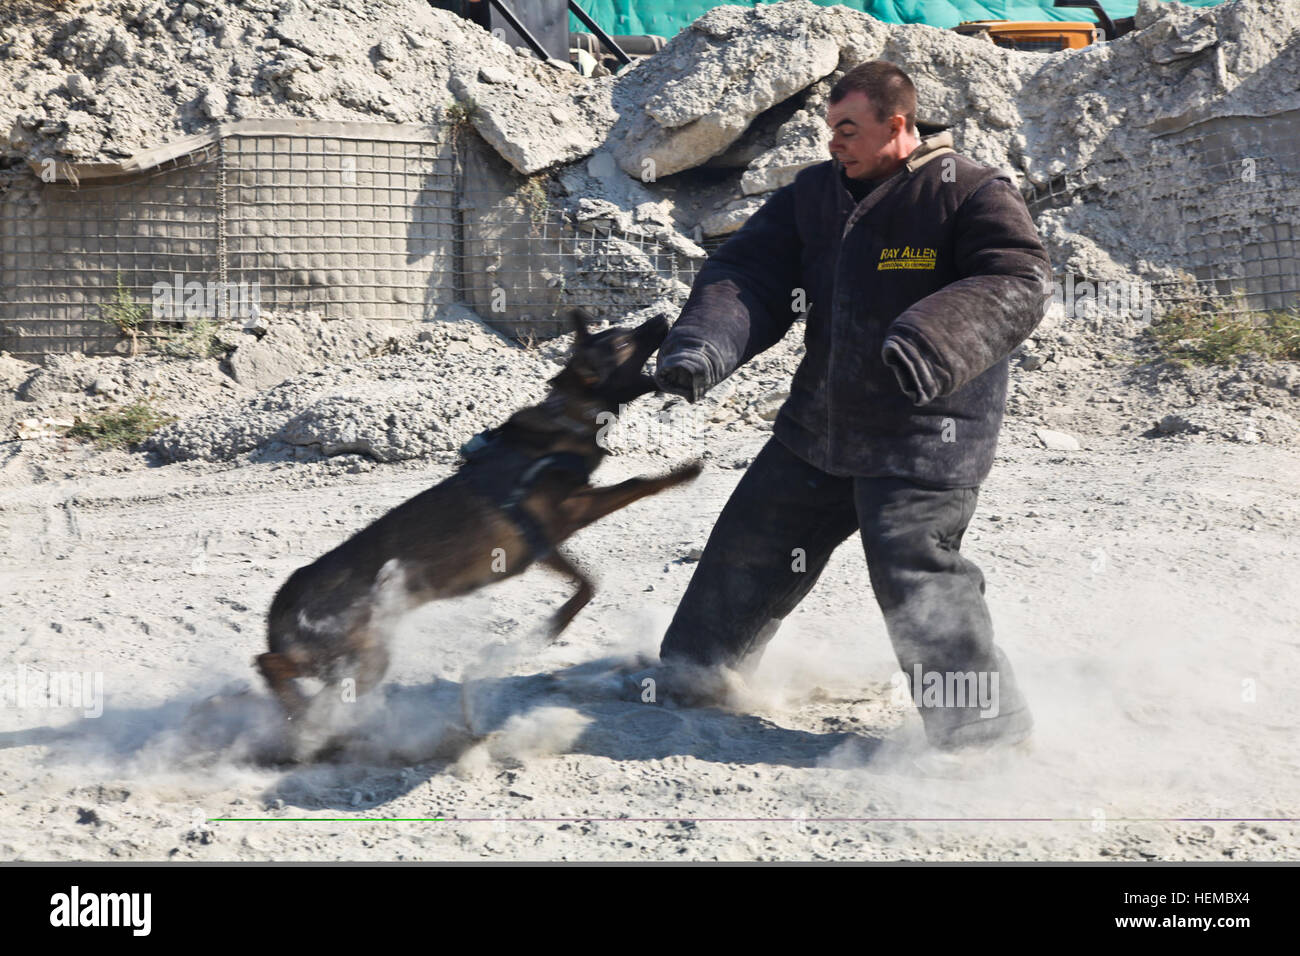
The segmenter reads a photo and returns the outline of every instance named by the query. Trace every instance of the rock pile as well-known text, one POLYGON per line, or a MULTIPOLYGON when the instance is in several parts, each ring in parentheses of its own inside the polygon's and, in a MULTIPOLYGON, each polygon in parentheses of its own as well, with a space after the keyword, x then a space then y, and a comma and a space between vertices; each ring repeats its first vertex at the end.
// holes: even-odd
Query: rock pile
MULTIPOLYGON (((545 172, 550 201, 561 203, 579 229, 612 228, 617 262, 645 272, 644 299, 679 304, 687 289, 659 272, 637 243, 650 240, 687 258, 700 256, 696 241, 728 235, 799 170, 826 157, 825 100, 835 79, 858 62, 881 57, 901 64, 918 84, 919 122, 951 128, 960 153, 1012 172, 1026 193, 1054 189, 1085 169, 1137 188, 1072 196, 1035 217, 1058 272, 1128 283, 1169 279, 1181 265, 1174 239, 1154 234, 1169 217, 1169 196, 1141 178, 1160 139, 1213 117, 1267 116, 1300 109, 1300 7, 1292 0, 1240 0, 1205 9, 1141 0, 1134 33, 1110 43, 1052 55, 1010 51, 942 29, 885 24, 848 9, 802 1, 716 8, 670 41, 661 52, 615 77, 587 78, 525 56, 469 23, 418 0, 107 0, 59 4, 22 0, 0 10, 0 141, 0 167, 34 160, 115 161, 227 120, 263 116, 470 125, 519 177, 545 172)), ((453 453, 467 437, 538 395, 568 339, 535 351, 515 351, 471 320, 388 345, 389 334, 298 317, 255 333, 226 329, 225 394, 244 402, 170 427, 154 441, 167 459, 224 459, 256 452, 309 457, 349 450, 383 460, 453 453), (494 398, 462 396, 466 382, 493 382, 494 398), (337 374, 312 369, 325 360, 344 363, 337 374)), ((1159 381, 1144 381, 1117 356, 1132 344, 1145 319, 1101 309, 1089 319, 1058 311, 1017 354, 1010 411, 1047 429, 1080 427, 1283 440, 1295 434, 1295 383, 1282 365, 1258 362, 1246 370, 1166 370, 1159 381), (1259 416, 1190 414, 1187 407, 1212 399, 1223 407, 1253 402, 1259 416), (1130 390, 1117 406, 1104 391, 1125 375, 1130 390)), ((798 330, 696 409, 714 427, 765 423, 802 352, 798 330)), ((84 376, 73 360, 10 373, 25 400, 54 416, 134 386, 126 372, 84 376)), ((1244 222, 1260 214, 1225 191, 1203 197, 1244 222)), ((654 447, 628 428, 630 446, 654 447)), ((586 272, 609 271, 593 259, 586 272)))
MULTIPOLYGON (((55 7, 27 0, 0 12, 0 131, 9 130, 5 161, 52 157, 86 162, 117 160, 227 119, 293 116, 438 124, 462 115, 520 173, 554 172, 575 206, 582 198, 606 200, 630 211, 646 201, 668 202, 683 234, 720 235, 736 229, 764 197, 805 165, 825 159, 824 98, 833 80, 856 63, 880 57, 899 63, 918 84, 920 122, 952 128, 958 150, 980 161, 1014 171, 1023 186, 1043 188, 1063 174, 1110 163, 1133 164, 1148 154, 1153 138, 1206 116, 1263 116, 1300 107, 1300 8, 1291 0, 1242 0, 1206 9, 1141 0, 1135 32, 1113 42, 1053 55, 1018 52, 933 27, 884 24, 856 11, 795 0, 755 7, 718 6, 652 56, 617 77, 587 78, 520 53, 472 24, 419 0, 232 0, 112 0, 55 7), (678 174, 703 168, 731 173, 719 190, 716 175, 696 181, 678 174)), ((1092 276, 1115 270, 1111 257, 1128 255, 1123 270, 1142 271, 1131 250, 1116 249, 1116 222, 1092 222, 1087 208, 1047 213, 1055 262, 1092 276)), ((1159 197, 1134 196, 1134 218, 1159 197)))
POLYGON ((383 120, 399 123, 441 124, 457 98, 474 103, 474 121, 481 134, 526 173, 587 154, 613 123, 600 82, 547 66, 449 12, 433 9, 423 0, 230 0, 114 0, 60 4, 22 0, 0 11, 0 133, 9 132, 6 158, 112 162, 210 127, 220 120, 300 117, 325 120, 383 120))

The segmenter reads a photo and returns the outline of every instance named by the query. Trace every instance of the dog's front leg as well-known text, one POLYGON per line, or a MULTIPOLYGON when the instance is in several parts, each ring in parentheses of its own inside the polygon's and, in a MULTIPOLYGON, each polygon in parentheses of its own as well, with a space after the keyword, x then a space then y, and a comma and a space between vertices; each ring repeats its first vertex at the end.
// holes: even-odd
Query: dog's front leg
POLYGON ((625 480, 614 485, 600 488, 585 488, 572 494, 560 504, 561 510, 568 520, 563 533, 557 540, 562 540, 587 525, 642 498, 659 493, 692 480, 700 474, 702 468, 698 462, 692 462, 671 472, 665 476, 655 478, 637 477, 625 480))
POLYGON ((556 639, 576 615, 594 597, 594 587, 582 571, 573 564, 571 560, 556 549, 540 561, 546 566, 577 581, 579 586, 578 591, 553 615, 548 635, 551 640, 556 639))

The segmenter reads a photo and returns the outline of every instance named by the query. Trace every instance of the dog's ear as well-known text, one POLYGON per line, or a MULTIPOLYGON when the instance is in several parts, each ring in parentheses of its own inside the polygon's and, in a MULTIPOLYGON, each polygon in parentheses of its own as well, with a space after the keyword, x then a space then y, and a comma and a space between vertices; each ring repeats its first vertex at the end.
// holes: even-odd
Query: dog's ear
POLYGON ((576 334, 575 345, 585 345, 590 337, 587 330, 587 325, 594 321, 594 317, 584 309, 576 307, 570 310, 570 319, 576 334))
POLYGON ((641 324, 634 333, 638 340, 644 343, 652 343, 652 350, 660 345, 667 336, 671 326, 669 314, 661 312, 641 324))

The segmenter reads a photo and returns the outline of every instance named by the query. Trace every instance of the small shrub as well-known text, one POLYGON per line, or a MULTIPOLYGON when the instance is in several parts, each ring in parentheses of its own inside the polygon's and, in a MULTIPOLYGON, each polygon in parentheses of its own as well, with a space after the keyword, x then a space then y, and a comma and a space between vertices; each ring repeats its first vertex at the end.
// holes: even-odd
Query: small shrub
POLYGON ((130 292, 124 285, 122 273, 119 271, 116 276, 116 289, 112 302, 101 307, 101 320, 112 326, 117 332, 130 339, 130 354, 133 358, 138 352, 139 338, 151 316, 151 310, 146 306, 135 301, 130 292))
POLYGON ((150 434, 165 425, 176 420, 175 416, 165 415, 153 407, 148 400, 141 400, 129 405, 101 411, 83 420, 79 419, 66 434, 71 437, 94 442, 101 447, 128 449, 137 446, 150 434))
POLYGON ((448 124, 450 136, 450 144, 454 151, 458 151, 463 139, 473 127, 473 117, 478 105, 470 98, 465 101, 454 101, 443 108, 443 120, 448 124))
MULTIPOLYGON (((1178 304, 1153 321, 1146 332, 1163 357, 1176 364, 1185 366, 1197 364, 1229 364, 1249 354, 1275 360, 1300 360, 1300 310, 1253 311, 1240 308, 1229 311, 1221 311, 1192 304, 1178 304)), ((1239 295, 1236 300, 1239 306, 1243 300, 1239 295)))
POLYGON ((546 187, 546 178, 543 174, 527 178, 516 194, 527 214, 531 223, 536 226, 545 220, 550 209, 550 203, 546 187))
POLYGON ((218 323, 208 318, 201 318, 187 326, 174 331, 162 341, 160 348, 165 355, 177 358, 212 358, 219 357, 225 353, 226 349, 216 337, 218 323))

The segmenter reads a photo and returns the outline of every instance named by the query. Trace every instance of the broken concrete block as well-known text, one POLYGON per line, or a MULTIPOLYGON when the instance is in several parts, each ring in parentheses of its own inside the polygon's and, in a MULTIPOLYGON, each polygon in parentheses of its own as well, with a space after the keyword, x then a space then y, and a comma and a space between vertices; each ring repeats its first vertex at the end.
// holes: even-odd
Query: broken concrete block
POLYGON ((485 64, 479 68, 478 75, 479 81, 490 84, 509 85, 513 83, 514 75, 503 67, 493 64, 485 64))
POLYGON ((702 219, 699 225, 703 237, 726 235, 739 230, 752 214, 758 210, 766 199, 766 196, 752 196, 732 202, 702 219))
POLYGON ((662 51, 629 74, 624 92, 635 95, 611 135, 620 167, 630 175, 641 177, 649 164, 653 177, 663 177, 700 164, 726 150, 747 129, 755 117, 834 71, 840 62, 840 43, 835 31, 842 21, 840 15, 804 1, 762 7, 752 12, 733 7, 717 7, 672 40, 662 51))
POLYGON ((1081 446, 1076 438, 1066 433, 1044 428, 1038 428, 1035 433, 1045 448, 1052 450, 1069 451, 1080 450, 1081 446))
MULTIPOLYGON (((515 83, 479 82, 460 75, 451 77, 449 87, 460 102, 474 104, 471 121, 478 134, 521 174, 530 175, 552 166, 587 156, 600 144, 615 119, 604 104, 594 100, 586 101, 587 108, 582 112, 566 107, 570 97, 537 83, 515 83), (537 122, 539 114, 548 116, 553 122, 543 125, 537 122)), ((572 83, 586 82, 574 75, 572 83)))

